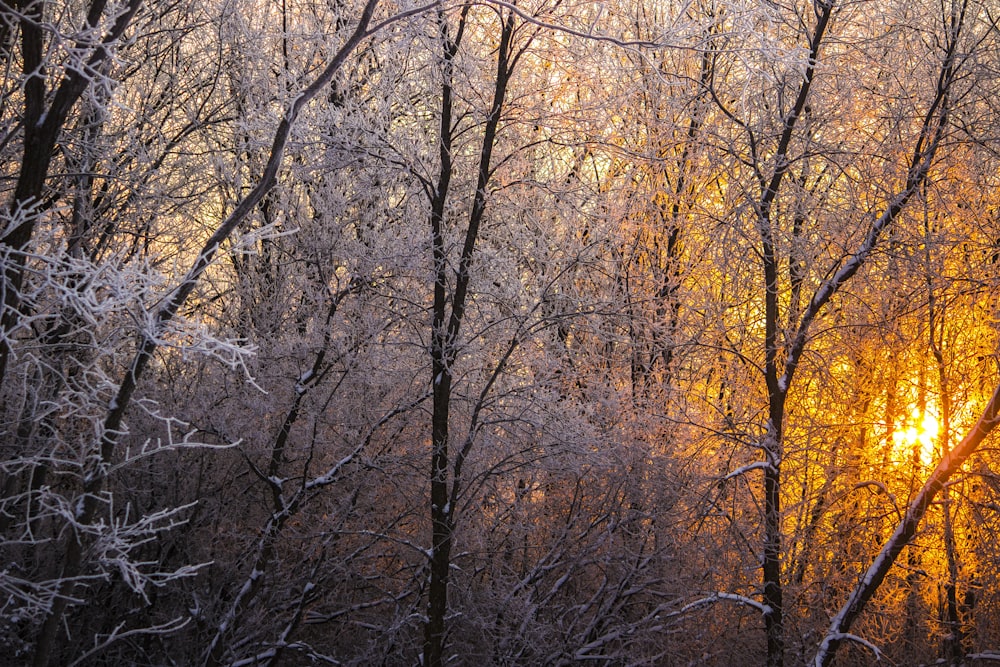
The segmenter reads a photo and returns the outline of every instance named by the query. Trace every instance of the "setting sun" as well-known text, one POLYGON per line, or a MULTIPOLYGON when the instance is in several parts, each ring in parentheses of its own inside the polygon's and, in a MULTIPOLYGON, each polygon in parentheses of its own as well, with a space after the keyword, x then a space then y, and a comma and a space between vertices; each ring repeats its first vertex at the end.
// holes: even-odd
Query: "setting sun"
POLYGON ((922 414, 918 409, 914 409, 908 421, 904 423, 904 427, 893 434, 893 445, 897 453, 904 456, 910 455, 914 448, 919 446, 919 456, 921 463, 926 464, 932 463, 936 455, 936 446, 939 429, 938 421, 930 411, 926 411, 922 414))

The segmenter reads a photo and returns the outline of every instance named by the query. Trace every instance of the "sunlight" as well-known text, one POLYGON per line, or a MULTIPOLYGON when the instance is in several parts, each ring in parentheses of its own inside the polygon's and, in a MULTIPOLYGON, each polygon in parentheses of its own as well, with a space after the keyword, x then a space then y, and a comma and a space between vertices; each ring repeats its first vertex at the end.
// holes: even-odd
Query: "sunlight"
POLYGON ((930 409, 921 414, 920 409, 914 408, 909 418, 904 424, 902 428, 893 434, 893 445, 897 453, 903 456, 909 456, 916 448, 921 464, 930 465, 936 457, 937 438, 939 431, 938 421, 930 409))

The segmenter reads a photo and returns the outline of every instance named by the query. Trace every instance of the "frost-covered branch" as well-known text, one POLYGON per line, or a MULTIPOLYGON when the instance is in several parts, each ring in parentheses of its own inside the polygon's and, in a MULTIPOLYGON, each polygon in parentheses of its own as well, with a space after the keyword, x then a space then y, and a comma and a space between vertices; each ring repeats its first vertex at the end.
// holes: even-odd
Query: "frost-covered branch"
POLYGON ((729 480, 755 470, 774 470, 774 466, 770 462, 764 461, 759 461, 742 466, 724 476, 721 481, 729 480))
POLYGON ((120 623, 112 632, 103 638, 95 637, 95 646, 77 657, 68 667, 87 664, 90 659, 98 655, 114 643, 131 637, 157 635, 166 635, 171 634, 183 628, 190 622, 190 618, 179 617, 164 623, 147 627, 124 630, 125 622, 120 623))
MULTIPOLYGON (((369 35, 367 31, 379 0, 367 0, 354 30, 316 78, 293 99, 275 131, 267 163, 256 185, 237 205, 206 242, 183 279, 152 317, 152 327, 143 332, 136 352, 109 405, 94 458, 96 465, 84 478, 83 504, 76 517, 77 525, 87 525, 95 520, 101 507, 99 500, 105 484, 106 473, 123 432, 123 419, 131 404, 134 391, 154 353, 161 345, 161 337, 167 326, 187 300, 223 243, 257 206, 277 182, 278 171, 283 161, 285 148, 296 120, 304 106, 329 85, 348 57, 369 35)), ((47 665, 66 607, 66 598, 75 585, 72 580, 82 569, 86 558, 84 544, 70 536, 64 556, 65 584, 61 595, 55 599, 38 640, 35 659, 37 665, 47 665)), ((20 287, 20 278, 7 272, 5 283, 20 287)), ((26 244, 9 242, 17 250, 26 244)), ((7 356, 5 347, 2 351, 4 363, 7 356)), ((137 10, 139 0, 133 0, 137 10)))
POLYGON ((695 609, 721 601, 728 601, 752 608, 756 610, 765 616, 771 613, 771 608, 767 605, 746 596, 723 592, 718 592, 687 604, 672 615, 680 615, 685 614, 695 609))

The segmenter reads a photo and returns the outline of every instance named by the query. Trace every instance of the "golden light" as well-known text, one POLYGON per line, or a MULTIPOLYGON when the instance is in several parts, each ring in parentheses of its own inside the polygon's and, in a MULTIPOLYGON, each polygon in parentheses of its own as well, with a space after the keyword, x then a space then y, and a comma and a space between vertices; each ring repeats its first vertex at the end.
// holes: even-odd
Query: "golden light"
POLYGON ((902 457, 912 456, 913 452, 917 453, 922 464, 929 465, 935 461, 937 450, 937 439, 939 431, 938 421, 931 411, 927 410, 921 413, 919 409, 914 408, 909 419, 904 423, 904 427, 893 434, 894 451, 902 457))

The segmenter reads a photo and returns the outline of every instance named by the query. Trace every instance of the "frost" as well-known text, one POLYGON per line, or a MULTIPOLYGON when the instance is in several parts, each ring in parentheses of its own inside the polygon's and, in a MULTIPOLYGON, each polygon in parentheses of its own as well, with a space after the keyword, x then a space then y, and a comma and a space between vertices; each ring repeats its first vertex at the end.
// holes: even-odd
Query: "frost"
POLYGON ((733 602, 756 609, 763 615, 770 615, 773 611, 770 606, 757 601, 753 599, 742 595, 723 592, 718 592, 697 600, 686 605, 671 615, 681 615, 698 608, 722 600, 733 602))
POLYGON ((727 474, 722 480, 728 480, 744 474, 751 471, 760 469, 772 471, 775 471, 775 467, 770 463, 766 461, 759 461, 741 467, 727 474))
POLYGON ((814 663, 815 667, 821 667, 827 658, 831 642, 851 641, 859 644, 869 649, 874 654, 876 661, 881 661, 883 655, 880 649, 873 643, 857 635, 846 633, 839 632, 835 633, 829 633, 823 640, 815 658, 814 663))

